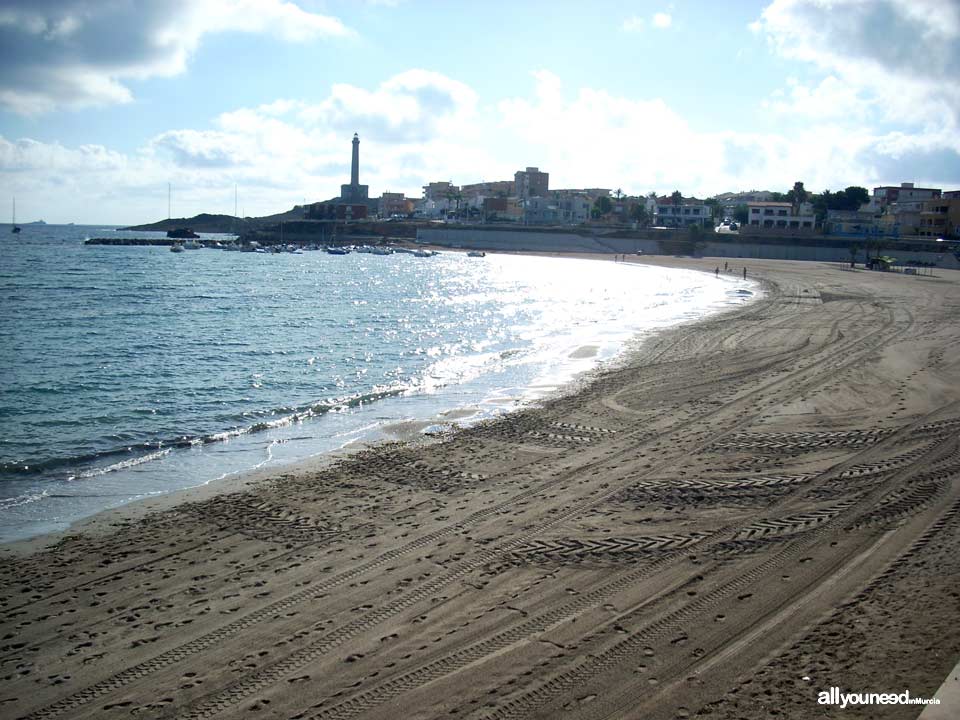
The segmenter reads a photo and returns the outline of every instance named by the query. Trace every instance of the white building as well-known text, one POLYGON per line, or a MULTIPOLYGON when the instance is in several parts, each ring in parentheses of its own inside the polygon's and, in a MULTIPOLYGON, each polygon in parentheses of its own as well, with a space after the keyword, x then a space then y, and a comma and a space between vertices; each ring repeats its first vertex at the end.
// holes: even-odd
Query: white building
POLYGON ((686 227, 694 225, 706 226, 712 223, 712 214, 709 206, 698 200, 682 200, 681 205, 675 205, 671 199, 658 201, 655 207, 654 218, 654 225, 660 227, 686 227))
POLYGON ((748 210, 748 220, 746 224, 751 227, 758 228, 780 230, 787 230, 797 232, 813 232, 816 223, 816 219, 811 203, 803 203, 799 206, 797 214, 793 214, 794 206, 788 202, 748 202, 747 206, 748 210))

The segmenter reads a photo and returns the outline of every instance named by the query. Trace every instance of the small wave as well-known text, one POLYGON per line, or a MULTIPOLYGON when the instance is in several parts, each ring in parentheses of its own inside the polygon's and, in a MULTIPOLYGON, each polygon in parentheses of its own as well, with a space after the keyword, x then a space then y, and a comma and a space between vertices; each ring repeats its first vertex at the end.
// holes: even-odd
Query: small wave
POLYGON ((78 478, 84 479, 101 476, 106 474, 156 460, 170 453, 171 448, 166 448, 152 453, 135 458, 128 459, 105 467, 82 472, 77 475, 78 478))
POLYGON ((26 493, 12 498, 8 498, 0 500, 0 511, 20 506, 39 501, 49 496, 48 491, 44 490, 36 493, 26 493))
POLYGON ((375 388, 368 392, 345 397, 333 398, 297 408, 278 408, 271 413, 276 416, 269 420, 260 420, 248 425, 214 433, 199 435, 188 435, 151 442, 126 444, 121 447, 72 457, 51 458, 35 462, 24 461, 0 463, 0 473, 27 476, 64 469, 70 472, 67 480, 86 479, 97 477, 159 459, 177 448, 195 448, 210 444, 228 442, 232 439, 249 434, 288 426, 332 412, 340 412, 390 397, 396 397, 414 389, 415 385, 399 384, 394 386, 375 388), (109 457, 128 456, 112 464, 74 472, 75 468, 105 462, 109 457), (144 453, 130 458, 130 453, 144 453))

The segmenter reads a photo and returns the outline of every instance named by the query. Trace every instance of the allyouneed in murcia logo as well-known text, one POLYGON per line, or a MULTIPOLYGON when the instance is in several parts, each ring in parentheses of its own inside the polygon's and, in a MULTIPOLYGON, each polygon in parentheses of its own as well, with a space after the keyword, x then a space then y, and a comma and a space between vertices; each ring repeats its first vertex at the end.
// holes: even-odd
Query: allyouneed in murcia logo
POLYGON ((936 698, 913 698, 907 689, 900 693, 843 693, 839 687, 833 687, 828 690, 818 692, 818 704, 825 705, 839 705, 842 709, 850 705, 939 705, 940 701, 936 698))

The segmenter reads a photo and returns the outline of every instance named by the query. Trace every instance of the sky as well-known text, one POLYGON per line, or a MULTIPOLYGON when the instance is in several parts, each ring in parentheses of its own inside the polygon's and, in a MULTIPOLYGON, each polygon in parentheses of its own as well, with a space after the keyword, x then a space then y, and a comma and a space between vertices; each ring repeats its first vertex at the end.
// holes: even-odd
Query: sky
POLYGON ((921 186, 960 188, 960 0, 765 0, 587 3, 564 0, 170 0, 0 0, 0 199, 9 206, 16 197, 18 222, 130 224, 166 218, 169 183, 174 218, 204 212, 233 214, 236 187, 239 213, 255 217, 334 197, 349 179, 351 138, 360 135, 360 179, 375 197, 388 190, 420 198, 424 183, 446 180, 459 184, 506 179, 529 165, 550 173, 550 188, 606 187, 632 194, 680 192, 697 197, 750 189, 789 190, 798 179, 811 191, 914 182, 921 186))

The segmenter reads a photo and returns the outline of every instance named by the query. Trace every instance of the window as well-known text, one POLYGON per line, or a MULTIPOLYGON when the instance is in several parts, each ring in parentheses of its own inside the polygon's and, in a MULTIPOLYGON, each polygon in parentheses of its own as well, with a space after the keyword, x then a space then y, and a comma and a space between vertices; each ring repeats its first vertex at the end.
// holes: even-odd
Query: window
POLYGON ((764 209, 764 215, 767 216, 772 216, 773 214, 773 210, 768 208, 769 209, 764 209))
POLYGON ((812 226, 811 221, 805 221, 802 223, 802 227, 806 228, 810 228, 812 226))
POLYGON ((752 213, 750 214, 759 214, 760 212, 761 211, 757 208, 751 208, 750 212, 752 213))
POLYGON ((787 215, 787 211, 785 209, 781 209, 776 213, 780 216, 785 216, 787 215))

